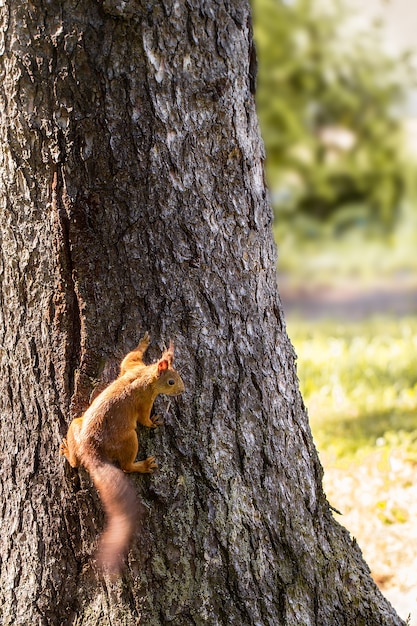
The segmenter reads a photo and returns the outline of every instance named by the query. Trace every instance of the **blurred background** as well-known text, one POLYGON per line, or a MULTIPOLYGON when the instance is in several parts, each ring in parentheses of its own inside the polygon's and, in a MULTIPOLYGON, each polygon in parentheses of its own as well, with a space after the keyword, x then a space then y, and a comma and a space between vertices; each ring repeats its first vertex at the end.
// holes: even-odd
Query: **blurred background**
POLYGON ((334 516, 356 537, 375 580, 402 618, 417 626, 417 486, 414 478, 417 460, 417 2, 411 0, 252 0, 258 61, 257 105, 266 152, 266 171, 275 217, 274 231, 278 247, 279 288, 284 307, 289 335, 298 355, 298 374, 314 437, 325 472, 325 488, 331 505, 343 514, 334 516))

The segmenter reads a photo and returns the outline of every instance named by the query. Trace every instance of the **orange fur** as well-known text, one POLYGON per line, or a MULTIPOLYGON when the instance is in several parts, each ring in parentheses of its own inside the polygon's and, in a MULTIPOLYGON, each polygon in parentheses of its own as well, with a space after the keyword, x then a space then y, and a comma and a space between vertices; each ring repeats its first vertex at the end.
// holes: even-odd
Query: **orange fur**
POLYGON ((82 417, 72 420, 66 437, 61 444, 60 451, 74 468, 82 465, 88 470, 99 493, 107 516, 107 525, 100 539, 97 554, 98 565, 114 574, 118 574, 135 529, 139 506, 134 489, 124 474, 133 472, 152 473, 157 466, 153 455, 142 461, 135 461, 138 450, 136 427, 137 423, 153 428, 160 424, 159 418, 151 417, 152 406, 158 394, 178 395, 184 391, 184 384, 178 372, 173 368, 174 348, 172 342, 156 364, 144 365, 143 356, 150 342, 149 336, 146 332, 136 349, 128 354, 121 363, 119 376, 95 398, 82 417))

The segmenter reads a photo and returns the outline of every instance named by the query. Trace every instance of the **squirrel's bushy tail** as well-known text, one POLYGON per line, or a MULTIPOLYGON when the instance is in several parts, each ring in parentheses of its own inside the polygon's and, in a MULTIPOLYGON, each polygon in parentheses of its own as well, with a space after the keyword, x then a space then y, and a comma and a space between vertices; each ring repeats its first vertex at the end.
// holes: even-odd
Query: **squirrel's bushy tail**
POLYGON ((99 568, 116 577, 120 572, 123 561, 128 552, 131 540, 137 525, 140 510, 138 500, 133 485, 122 471, 111 463, 98 457, 83 459, 83 464, 89 472, 98 491, 105 510, 107 519, 106 526, 100 538, 96 553, 96 558, 99 568))

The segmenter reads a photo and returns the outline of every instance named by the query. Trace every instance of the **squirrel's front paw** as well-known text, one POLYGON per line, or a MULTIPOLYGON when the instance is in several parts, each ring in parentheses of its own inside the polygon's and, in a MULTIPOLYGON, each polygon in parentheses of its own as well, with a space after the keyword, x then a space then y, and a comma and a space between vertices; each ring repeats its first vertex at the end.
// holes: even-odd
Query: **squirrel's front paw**
POLYGON ((164 420, 162 415, 158 414, 151 416, 152 426, 154 428, 155 428, 164 424, 164 420))

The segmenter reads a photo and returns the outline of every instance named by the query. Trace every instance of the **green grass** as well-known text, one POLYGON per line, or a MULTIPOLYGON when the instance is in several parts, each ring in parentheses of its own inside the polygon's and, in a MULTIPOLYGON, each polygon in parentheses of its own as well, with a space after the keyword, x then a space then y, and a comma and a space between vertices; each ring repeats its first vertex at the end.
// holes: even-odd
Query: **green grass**
POLYGON ((404 614, 404 607, 398 597, 398 589, 403 594, 411 593, 416 588, 415 559, 415 518, 417 514, 415 475, 417 460, 417 317, 396 319, 387 316, 356 322, 316 321, 287 318, 288 332, 298 355, 298 370, 301 388, 309 414, 313 435, 324 469, 324 490, 338 520, 358 541, 376 582, 386 594, 393 590, 398 614, 404 614))
POLYGON ((351 461, 355 457, 370 453, 374 450, 383 451, 399 448, 408 455, 417 457, 417 317, 398 319, 383 317, 356 322, 342 323, 334 321, 309 321, 298 319, 287 319, 288 332, 298 356, 298 372, 302 394, 308 410, 314 438, 319 452, 337 462, 351 461))

